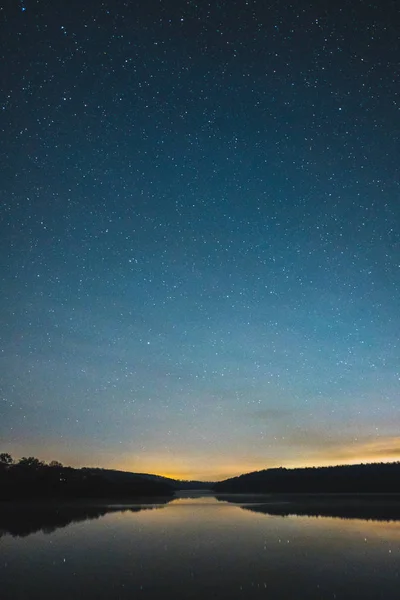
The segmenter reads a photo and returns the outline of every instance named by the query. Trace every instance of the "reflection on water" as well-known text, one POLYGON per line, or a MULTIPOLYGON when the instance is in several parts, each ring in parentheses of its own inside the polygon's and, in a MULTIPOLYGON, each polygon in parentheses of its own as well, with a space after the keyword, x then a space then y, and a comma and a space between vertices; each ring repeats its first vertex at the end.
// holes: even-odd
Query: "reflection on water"
POLYGON ((247 510, 272 515, 287 516, 291 515, 337 517, 343 519, 359 519, 385 521, 400 521, 400 497, 396 495, 359 495, 343 494, 321 495, 297 495, 283 495, 279 497, 272 495, 266 496, 258 495, 217 495, 216 498, 220 501, 233 503, 247 510))
POLYGON ((126 511, 137 512, 144 510, 152 510, 163 507, 172 498, 157 498, 157 505, 153 503, 137 505, 115 505, 101 505, 93 506, 80 503, 68 504, 26 504, 14 505, 6 504, 0 508, 0 538, 7 533, 17 537, 23 537, 40 531, 46 534, 52 533, 58 529, 66 527, 70 524, 88 520, 97 519, 109 513, 126 511))
MULTIPOLYGON (((272 511, 285 510, 285 515, 292 514, 294 505, 273 504, 270 498, 208 497, 181 497, 168 502, 160 500, 155 505, 34 507, 15 509, 0 509, 0 526, 4 534, 0 541, 0 575, 2 599, 109 599, 142 598, 150 600, 165 596, 176 599, 228 598, 233 599, 351 599, 355 598, 397 600, 400 583, 400 522, 369 521, 356 519, 276 515, 272 511)), ((324 510, 333 502, 326 498, 324 510)))

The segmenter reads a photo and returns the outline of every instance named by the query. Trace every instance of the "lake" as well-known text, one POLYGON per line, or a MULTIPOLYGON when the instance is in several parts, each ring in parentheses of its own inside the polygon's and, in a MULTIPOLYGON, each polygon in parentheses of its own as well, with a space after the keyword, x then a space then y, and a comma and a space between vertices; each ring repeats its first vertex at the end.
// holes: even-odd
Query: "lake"
MULTIPOLYGON (((36 599, 45 600, 157 599, 162 598, 205 600, 210 598, 243 599, 377 599, 388 600, 400 598, 400 520, 375 520, 319 516, 269 514, 269 497, 220 497, 199 495, 160 500, 153 504, 121 506, 115 505, 30 506, 0 509, 0 580, 2 600, 36 599)), ((273 511, 280 510, 289 504, 279 501, 273 511)))

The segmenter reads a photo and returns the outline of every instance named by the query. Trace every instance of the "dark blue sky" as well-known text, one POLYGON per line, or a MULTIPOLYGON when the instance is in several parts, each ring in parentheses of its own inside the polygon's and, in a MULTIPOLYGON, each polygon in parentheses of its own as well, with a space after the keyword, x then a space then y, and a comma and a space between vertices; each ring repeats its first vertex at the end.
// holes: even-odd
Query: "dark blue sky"
POLYGON ((350 2, 178 1, 94 2, 8 1, 1 11, 0 185, 1 205, 1 315, 2 319, 0 433, 3 451, 61 460, 67 464, 106 466, 186 477, 217 478, 266 467, 399 459, 400 453, 400 236, 399 157, 400 89, 398 77, 400 15, 397 2, 350 2))

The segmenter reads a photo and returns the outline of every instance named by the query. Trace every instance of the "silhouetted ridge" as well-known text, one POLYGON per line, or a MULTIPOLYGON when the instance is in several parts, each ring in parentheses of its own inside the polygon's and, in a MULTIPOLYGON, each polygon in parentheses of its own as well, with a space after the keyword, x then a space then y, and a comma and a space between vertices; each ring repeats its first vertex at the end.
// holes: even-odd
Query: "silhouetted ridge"
POLYGON ((337 493, 400 493, 400 462, 393 463, 379 463, 342 466, 289 469, 282 468, 265 470, 246 474, 215 483, 213 487, 214 491, 220 493, 337 493))
POLYGON ((87 470, 95 473, 99 473, 111 481, 129 480, 137 477, 151 481, 166 484, 176 490, 194 490, 211 489, 214 484, 211 482, 206 482, 194 480, 180 480, 158 475, 141 473, 140 474, 128 472, 109 469, 95 468, 88 468, 87 470))
POLYGON ((24 457, 15 464, 10 454, 0 454, 0 500, 50 498, 65 499, 80 498, 127 499, 141 497, 168 496, 174 493, 173 488, 164 481, 154 480, 147 477, 129 473, 86 468, 77 469, 70 467, 66 467, 56 461, 46 464, 33 457, 24 457))

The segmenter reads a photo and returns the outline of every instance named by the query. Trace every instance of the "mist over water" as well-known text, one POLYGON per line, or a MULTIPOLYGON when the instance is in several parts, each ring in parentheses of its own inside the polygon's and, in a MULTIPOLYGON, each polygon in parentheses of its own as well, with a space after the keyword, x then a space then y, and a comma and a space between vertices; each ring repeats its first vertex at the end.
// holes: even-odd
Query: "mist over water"
POLYGON ((400 521, 369 520, 358 518, 284 516, 268 513, 268 497, 218 499, 211 495, 191 497, 186 496, 167 501, 159 500, 154 504, 121 506, 116 505, 32 507, 0 511, 0 578, 2 582, 2 597, 8 599, 71 599, 136 598, 155 599, 164 596, 176 598, 277 598, 282 599, 313 598, 384 598, 389 600, 398 598, 400 559, 400 521))

